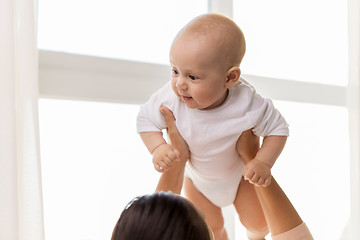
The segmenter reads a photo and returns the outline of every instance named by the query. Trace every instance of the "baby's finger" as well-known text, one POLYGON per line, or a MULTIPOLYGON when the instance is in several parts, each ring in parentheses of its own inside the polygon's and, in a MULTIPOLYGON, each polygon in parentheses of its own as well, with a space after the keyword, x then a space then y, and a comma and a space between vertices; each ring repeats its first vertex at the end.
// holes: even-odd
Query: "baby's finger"
POLYGON ((172 164, 170 160, 166 158, 164 159, 160 162, 160 166, 164 171, 168 170, 171 166, 172 164))
POLYGON ((265 187, 269 186, 271 182, 271 177, 270 177, 266 179, 263 185, 265 187))
POLYGON ((256 174, 254 173, 252 177, 253 178, 250 178, 249 182, 250 180, 250 183, 257 185, 259 181, 260 177, 256 174))
POLYGON ((245 166, 242 172, 242 173, 244 177, 244 179, 247 172, 248 168, 249 167, 245 166))
POLYGON ((170 159, 167 155, 163 160, 164 161, 162 161, 164 165, 163 167, 166 169, 170 168, 173 164, 174 160, 170 159))
POLYGON ((257 182, 257 185, 261 186, 264 185, 265 181, 265 179, 261 177, 260 177, 257 182))
POLYGON ((246 170, 244 174, 244 179, 250 181, 250 183, 254 175, 254 172, 252 172, 248 170, 246 170))
POLYGON ((154 166, 155 170, 161 173, 165 171, 163 169, 159 164, 155 163, 154 163, 154 166))

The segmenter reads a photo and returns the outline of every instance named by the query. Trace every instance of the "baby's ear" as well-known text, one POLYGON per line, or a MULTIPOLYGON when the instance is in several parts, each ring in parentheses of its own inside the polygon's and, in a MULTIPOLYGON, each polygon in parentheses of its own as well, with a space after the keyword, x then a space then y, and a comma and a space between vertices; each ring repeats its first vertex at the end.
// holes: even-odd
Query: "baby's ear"
POLYGON ((239 67, 235 66, 231 68, 227 71, 227 73, 225 87, 229 89, 230 88, 234 87, 238 80, 239 80, 241 72, 239 67))

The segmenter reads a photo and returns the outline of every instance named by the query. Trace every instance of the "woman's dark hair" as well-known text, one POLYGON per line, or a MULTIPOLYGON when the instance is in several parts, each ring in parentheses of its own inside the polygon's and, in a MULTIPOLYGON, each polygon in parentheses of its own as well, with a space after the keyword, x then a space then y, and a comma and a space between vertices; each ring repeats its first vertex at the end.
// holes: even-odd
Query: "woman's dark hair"
POLYGON ((149 195, 146 195, 134 198, 125 208, 121 214, 119 219, 114 228, 111 240, 209 240, 211 239, 208 227, 203 217, 201 216, 192 203, 183 198, 171 193, 160 192, 149 195))

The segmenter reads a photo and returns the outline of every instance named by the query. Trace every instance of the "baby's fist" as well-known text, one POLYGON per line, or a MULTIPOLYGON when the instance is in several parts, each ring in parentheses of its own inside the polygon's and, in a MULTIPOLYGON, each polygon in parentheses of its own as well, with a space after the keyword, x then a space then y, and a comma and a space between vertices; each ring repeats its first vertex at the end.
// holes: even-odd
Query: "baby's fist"
POLYGON ((254 185, 266 187, 271 184, 271 167, 265 163, 257 159, 253 159, 246 165, 243 171, 243 175, 245 180, 247 180, 254 185))
POLYGON ((179 161, 180 159, 178 151, 171 146, 171 145, 165 143, 163 144, 162 144, 158 147, 156 149, 153 153, 153 161, 154 167, 158 172, 162 172, 166 171, 173 165, 174 161, 179 161))

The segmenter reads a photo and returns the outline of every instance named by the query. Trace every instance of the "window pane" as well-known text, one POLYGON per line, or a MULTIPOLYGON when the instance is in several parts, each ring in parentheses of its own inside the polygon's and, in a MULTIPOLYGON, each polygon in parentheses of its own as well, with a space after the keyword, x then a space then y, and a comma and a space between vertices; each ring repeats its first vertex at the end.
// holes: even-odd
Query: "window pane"
POLYGON ((53 240, 77 240, 82 239, 91 240, 110 239, 113 228, 123 208, 134 196, 153 192, 157 183, 159 175, 153 168, 151 156, 142 143, 135 129, 135 120, 138 109, 138 105, 131 105, 74 101, 41 99, 39 104, 40 114, 40 130, 43 188, 46 239, 53 240))
POLYGON ((68 52, 80 54, 149 62, 161 63, 168 64, 168 51, 173 38, 179 29, 192 18, 207 11, 207 0, 192 1, 190 0, 158 0, 154 1, 142 0, 129 1, 107 0, 39 0, 39 12, 38 45, 40 49, 68 52))
POLYGON ((234 19, 243 30, 247 43, 247 50, 242 67, 243 73, 301 81, 340 85, 347 85, 347 48, 348 44, 347 35, 347 1, 339 0, 328 1, 324 0, 295 0, 291 1, 283 0, 234 0, 234 19))
MULTIPOLYGON (((350 216, 350 193, 348 137, 348 121, 346 108, 321 105, 297 103, 281 101, 273 101, 285 117, 290 125, 290 136, 283 152, 273 167, 272 172, 277 181, 291 201, 313 234, 314 239, 329 239, 340 240, 350 216)), ((235 240, 246 239, 246 233, 235 215, 235 240)))
POLYGON ((283 114, 287 120, 290 126, 290 135, 284 150, 274 166, 273 173, 279 183, 314 235, 314 239, 340 239, 350 215, 350 196, 349 159, 348 113, 345 107, 341 107, 280 101, 274 101, 274 103, 283 114))
MULTIPOLYGON (((153 192, 159 176, 153 168, 149 154, 136 133, 135 120, 138 109, 138 105, 40 99, 40 131, 46 238, 51 240, 64 239, 86 239, 90 240, 109 239, 113 227, 123 208, 130 199, 137 195, 153 192)), ((283 113, 290 125, 290 136, 283 152, 273 169, 273 174, 314 234, 315 239, 339 239, 349 216, 349 180, 348 125, 346 108, 332 106, 274 101, 278 109, 283 113), (329 209, 332 217, 328 219, 329 209)), ((235 221, 236 239, 241 239, 246 235, 236 216, 235 221)))

